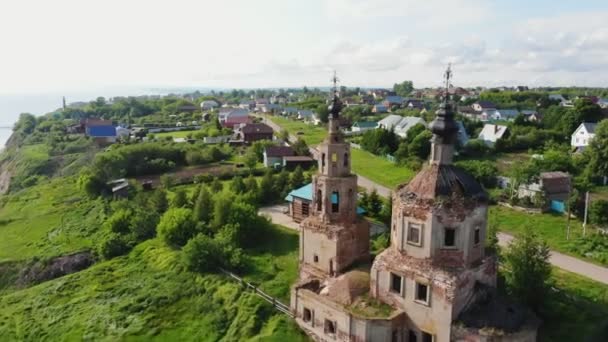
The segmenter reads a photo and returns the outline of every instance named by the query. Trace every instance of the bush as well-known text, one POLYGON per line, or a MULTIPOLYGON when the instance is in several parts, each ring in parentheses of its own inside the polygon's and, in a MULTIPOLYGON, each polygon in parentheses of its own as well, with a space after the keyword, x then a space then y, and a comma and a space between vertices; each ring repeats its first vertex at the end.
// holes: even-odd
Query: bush
POLYGON ((103 238, 99 246, 98 253, 105 259, 110 259, 114 257, 123 255, 127 253, 131 250, 131 245, 127 242, 125 237, 115 233, 110 233, 103 238))
POLYGON ((168 245, 177 246, 184 246, 190 238, 195 235, 195 223, 192 218, 192 212, 190 209, 182 208, 171 208, 162 216, 157 227, 157 233, 168 245))
POLYGON ((218 267, 220 253, 220 249, 216 241, 209 237, 203 234, 197 234, 194 238, 190 239, 183 249, 183 259, 188 270, 195 272, 203 273, 214 270, 218 267))
POLYGON ((608 200, 597 200, 592 202, 589 208, 589 218, 591 222, 597 225, 602 225, 600 226, 608 225, 608 200))

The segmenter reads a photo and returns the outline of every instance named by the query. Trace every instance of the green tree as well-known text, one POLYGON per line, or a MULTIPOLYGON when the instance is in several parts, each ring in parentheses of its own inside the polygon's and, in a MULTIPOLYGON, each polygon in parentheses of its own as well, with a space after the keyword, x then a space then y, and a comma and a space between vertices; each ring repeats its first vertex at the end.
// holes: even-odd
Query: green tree
POLYGON ((304 176, 302 168, 298 165, 294 171, 291 175, 290 180, 290 187, 293 189, 298 188, 304 185, 304 176))
POLYGON ((213 212, 213 199, 211 194, 206 186, 202 186, 200 190, 196 199, 193 211, 194 220, 200 222, 205 222, 209 223, 212 217, 211 216, 213 212))
POLYGON ((246 192, 246 187, 244 182, 243 181, 242 177, 237 175, 238 176, 235 176, 230 184, 230 190, 236 194, 240 194, 246 192))
POLYGON ((604 120, 597 124, 595 131, 595 136, 591 141, 588 147, 585 151, 585 155, 590 159, 589 167, 591 172, 594 176, 604 177, 608 176, 608 120, 604 120))
POLYGON ((425 159, 429 156, 431 148, 431 142, 432 134, 429 130, 425 130, 416 136, 408 146, 408 155, 415 156, 421 159, 425 159))
POLYGON ((160 183, 162 188, 165 189, 170 189, 173 184, 173 178, 171 175, 167 174, 164 174, 160 176, 160 183))
POLYGON ((405 97, 409 96, 410 94, 414 89, 413 82, 408 80, 406 80, 401 83, 397 83, 393 85, 393 90, 397 95, 405 97))
POLYGON ((244 156, 244 161, 245 165, 249 168, 250 172, 253 172, 258 162, 258 157, 254 149, 250 148, 246 153, 244 156))
MULTIPOLYGON (((382 209, 379 216, 381 221, 388 226, 390 226, 391 221, 392 217, 392 212, 393 202, 392 193, 389 195, 387 203, 382 206, 382 209)), ((390 233, 389 236, 390 238, 390 233)))
POLYGON ((172 206, 177 208, 186 207, 188 203, 187 195, 184 189, 178 189, 177 191, 176 189, 172 202, 172 206))
POLYGON ((126 234, 130 233, 130 226, 132 214, 133 214, 131 210, 125 209, 120 209, 112 214, 108 219, 104 222, 103 227, 106 231, 118 234, 126 234))
POLYGON ((165 190, 161 188, 159 188, 155 190, 154 191, 150 197, 149 202, 149 204, 153 210, 160 214, 164 213, 167 209, 168 209, 169 205, 167 198, 167 194, 165 190))
POLYGON ((215 270, 219 266, 220 260, 220 254, 221 252, 217 243, 211 238, 203 234, 198 234, 187 242, 183 249, 183 260, 188 270, 195 272, 204 273, 215 270))
POLYGON ((530 227, 526 227, 523 234, 517 237, 507 250, 504 256, 509 272, 505 273, 509 291, 517 298, 537 311, 542 306, 549 288, 549 278, 551 274, 551 266, 549 262, 550 252, 548 245, 537 236, 530 227))
POLYGON ((195 223, 192 219, 193 215, 191 210, 186 208, 171 208, 162 216, 158 225, 157 228, 158 235, 169 245, 176 246, 184 246, 190 238, 195 235, 195 223))
POLYGON ((84 171, 79 177, 77 181, 77 184, 81 190, 82 190, 91 198, 96 198, 106 190, 107 190, 107 185, 100 177, 96 176, 89 172, 84 171))
POLYGON ((259 188, 258 183, 255 177, 251 174, 244 181, 246 192, 252 195, 257 199, 259 194, 259 188))
POLYGON ((289 176, 288 172, 284 169, 282 169, 281 172, 276 175, 275 176, 273 180, 273 192, 276 196, 283 197, 282 195, 288 191, 289 181, 289 176))
POLYGON ((157 212, 146 210, 143 208, 139 208, 134 210, 130 221, 129 229, 137 241, 143 241, 152 238, 156 235, 156 228, 160 218, 159 214, 157 212))
POLYGON ((214 177, 213 180, 210 185, 210 188, 213 193, 218 193, 222 191, 223 189, 223 185, 219 179, 218 177, 214 177))
POLYGON ((271 169, 267 169, 264 174, 260 183, 260 201, 263 203, 271 203, 276 197, 273 191, 273 177, 271 169))
POLYGON ((382 200, 378 194, 377 189, 376 191, 375 187, 369 195, 368 202, 368 208, 370 215, 376 217, 380 214, 383 205, 382 200))
POLYGON ((297 141, 292 144, 291 146, 297 156, 306 156, 310 155, 310 151, 309 148, 306 143, 303 139, 298 137, 297 141))
POLYGON ((582 98, 575 101, 573 110, 574 110, 576 120, 579 124, 583 122, 597 122, 602 119, 602 113, 601 108, 590 99, 588 98, 582 98))

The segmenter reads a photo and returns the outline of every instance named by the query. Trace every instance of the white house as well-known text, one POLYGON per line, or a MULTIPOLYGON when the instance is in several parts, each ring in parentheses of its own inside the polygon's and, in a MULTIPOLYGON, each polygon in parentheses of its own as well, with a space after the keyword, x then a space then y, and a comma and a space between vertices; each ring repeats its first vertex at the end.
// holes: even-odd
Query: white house
POLYGON ((414 126, 418 124, 422 124, 426 127, 426 122, 422 118, 409 116, 404 117, 397 115, 391 114, 381 120, 377 124, 377 128, 384 128, 389 130, 393 130, 398 136, 403 137, 407 137, 407 131, 414 126))
POLYGON ((493 103, 489 101, 476 101, 472 106, 473 110, 479 113, 481 113, 479 117, 481 121, 486 121, 491 119, 495 117, 497 112, 496 105, 493 103))
POLYGON ((595 130, 597 123, 581 123, 571 136, 571 146, 577 148, 582 148, 588 146, 590 141, 595 135, 595 130))
POLYGON ((206 101, 202 101, 200 105, 202 111, 203 110, 211 110, 215 108, 219 107, 219 105, 216 101, 212 100, 204 100, 206 101))
POLYGON ((508 126, 489 124, 485 124, 483 128, 478 137, 478 139, 483 141, 490 146, 500 139, 505 138, 508 134, 508 126))
POLYGON ((375 129, 377 125, 377 123, 372 121, 358 121, 353 124, 351 128, 352 132, 363 132, 368 130, 375 129))

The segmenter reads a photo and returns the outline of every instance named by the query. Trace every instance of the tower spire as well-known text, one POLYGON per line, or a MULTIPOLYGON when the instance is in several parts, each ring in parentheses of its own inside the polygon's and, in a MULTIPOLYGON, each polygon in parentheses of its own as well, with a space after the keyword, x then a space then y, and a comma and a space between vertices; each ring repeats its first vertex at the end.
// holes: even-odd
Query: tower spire
POLYGON ((336 74, 336 72, 334 69, 332 80, 331 78, 332 86, 332 98, 331 103, 329 107, 329 132, 331 136, 335 136, 339 134, 339 116, 342 109, 342 104, 340 100, 339 95, 338 84, 339 80, 336 74))
POLYGON ((436 118, 430 123, 430 129, 433 133, 432 146, 433 144, 430 163, 441 164, 450 164, 453 158, 454 146, 458 129, 457 123, 454 119, 454 113, 451 105, 449 102, 449 87, 453 74, 451 68, 451 64, 448 64, 447 70, 444 73, 445 89, 446 93, 444 99, 436 113, 436 118))

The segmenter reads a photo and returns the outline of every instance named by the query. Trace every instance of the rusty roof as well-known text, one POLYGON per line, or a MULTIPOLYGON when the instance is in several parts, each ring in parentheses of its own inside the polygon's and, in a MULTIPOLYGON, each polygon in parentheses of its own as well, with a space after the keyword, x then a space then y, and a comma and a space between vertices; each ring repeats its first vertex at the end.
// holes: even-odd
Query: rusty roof
POLYGON ((433 164, 427 166, 414 177, 400 192, 405 195, 427 200, 433 200, 440 196, 448 197, 455 195, 467 198, 481 199, 484 200, 488 198, 487 194, 479 182, 472 176, 462 169, 453 165, 439 165, 433 164))

